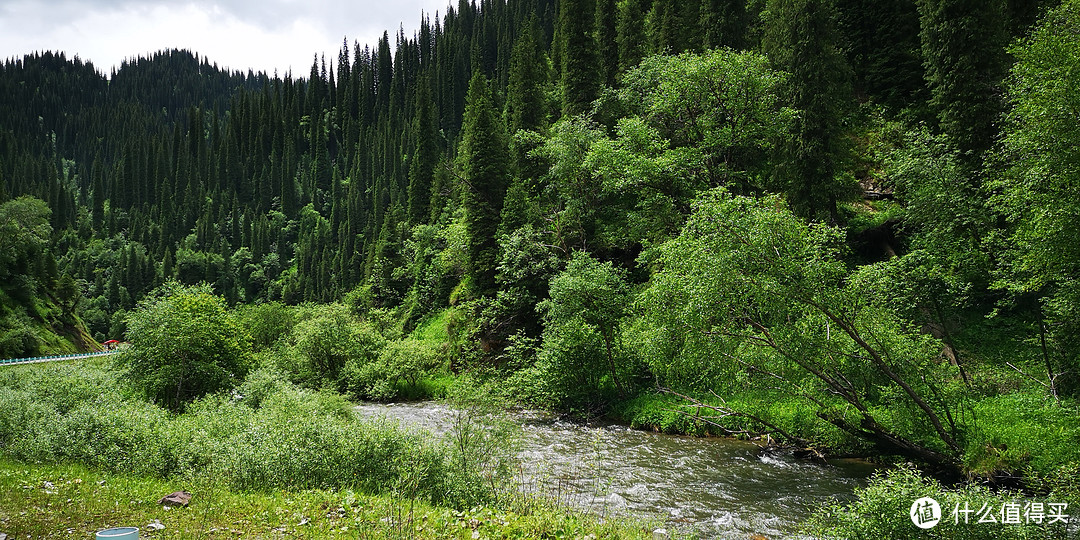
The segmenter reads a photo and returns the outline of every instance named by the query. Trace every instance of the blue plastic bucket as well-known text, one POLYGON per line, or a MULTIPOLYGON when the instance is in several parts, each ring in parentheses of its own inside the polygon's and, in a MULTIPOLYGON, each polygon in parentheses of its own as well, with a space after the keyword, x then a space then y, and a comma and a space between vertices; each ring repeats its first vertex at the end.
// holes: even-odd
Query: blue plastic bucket
POLYGON ((136 527, 118 527, 103 530, 96 533, 96 539, 121 540, 138 540, 139 529, 136 527))

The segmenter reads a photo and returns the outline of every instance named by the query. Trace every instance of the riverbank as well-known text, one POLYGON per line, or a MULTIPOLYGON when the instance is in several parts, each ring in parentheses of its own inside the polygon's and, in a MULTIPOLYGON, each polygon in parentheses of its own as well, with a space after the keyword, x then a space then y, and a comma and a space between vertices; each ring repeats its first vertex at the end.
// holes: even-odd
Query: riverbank
POLYGON ((27 464, 0 458, 0 532, 12 538, 88 538, 101 529, 118 526, 139 526, 141 539, 237 538, 406 538, 429 539, 471 538, 652 538, 654 528, 647 523, 623 519, 604 522, 582 512, 547 508, 538 503, 517 509, 499 510, 483 506, 460 511, 388 495, 372 495, 350 490, 272 490, 261 492, 234 491, 207 476, 166 480, 102 472, 79 465, 27 464), (170 508, 157 503, 161 497, 179 489, 193 494, 189 506, 170 508))

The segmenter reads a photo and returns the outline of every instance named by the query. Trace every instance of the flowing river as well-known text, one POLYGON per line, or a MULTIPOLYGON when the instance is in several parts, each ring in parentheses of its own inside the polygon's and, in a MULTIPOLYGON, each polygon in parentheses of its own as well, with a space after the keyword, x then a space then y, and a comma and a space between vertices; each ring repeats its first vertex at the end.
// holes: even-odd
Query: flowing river
MULTIPOLYGON (((603 423, 582 424, 563 421, 541 414, 525 412, 513 416, 521 427, 520 453, 525 485, 539 488, 558 502, 587 510, 607 518, 626 514, 664 522, 660 526, 674 534, 693 533, 703 537, 746 540, 754 533, 770 538, 797 538, 798 525, 817 509, 836 500, 850 501, 854 487, 864 486, 875 468, 862 462, 841 460, 825 465, 797 460, 786 452, 766 453, 751 442, 713 438, 698 438, 651 433, 603 423)), ((452 428, 453 410, 442 404, 427 402, 407 404, 362 404, 356 408, 363 416, 395 418, 407 426, 422 428, 441 435, 452 428)))

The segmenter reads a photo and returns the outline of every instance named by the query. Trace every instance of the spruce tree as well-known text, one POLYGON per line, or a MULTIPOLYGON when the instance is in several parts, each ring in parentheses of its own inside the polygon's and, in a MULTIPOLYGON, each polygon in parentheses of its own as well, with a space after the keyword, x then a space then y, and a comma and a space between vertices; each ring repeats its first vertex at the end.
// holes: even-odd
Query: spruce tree
POLYGON ((524 27, 514 46, 510 61, 506 103, 506 123, 510 134, 522 129, 537 130, 545 120, 545 97, 543 91, 545 68, 543 55, 536 37, 538 30, 535 16, 524 27))
POLYGON ((960 154, 962 166, 973 172, 980 168, 983 153, 990 148, 996 135, 997 118, 1004 108, 999 93, 999 86, 1007 68, 1007 56, 1004 49, 1008 38, 1005 0, 987 0, 983 2, 971 2, 967 0, 918 0, 921 23, 921 37, 926 79, 931 89, 931 103, 937 112, 941 130, 960 154))
POLYGON ((838 47, 837 14, 832 0, 769 0, 766 7, 770 17, 765 21, 764 48, 774 66, 790 74, 787 92, 790 105, 799 111, 785 149, 781 165, 777 170, 780 189, 787 193, 789 203, 796 212, 809 219, 829 218, 833 222, 838 221, 837 202, 855 188, 842 180, 841 172, 850 151, 843 129, 844 124, 853 107, 850 83, 850 69, 838 47))
POLYGON ((484 295, 493 294, 495 289, 495 273, 498 256, 498 245, 495 238, 504 196, 508 185, 508 151, 504 129, 495 113, 486 80, 479 71, 475 71, 469 85, 463 123, 463 132, 460 154, 463 185, 461 186, 462 202, 466 212, 466 223, 468 255, 468 271, 476 291, 484 295))
POLYGON ((868 95, 877 102, 888 106, 896 111, 927 100, 919 36, 919 16, 917 6, 910 0, 837 0, 837 6, 840 13, 840 28, 848 44, 847 56, 853 69, 856 95, 868 95))
POLYGON ((745 0, 702 0, 700 8, 701 39, 703 48, 708 49, 726 46, 735 49, 743 49, 747 46, 746 33, 746 28, 749 24, 749 18, 747 13, 745 0))
POLYGON ((591 4, 584 0, 567 0, 559 4, 559 48, 561 67, 561 79, 562 115, 567 116, 585 113, 589 110, 598 93, 600 81, 598 75, 595 45, 592 34, 592 17, 585 15, 593 12, 588 8, 591 4))
POLYGON ((420 77, 416 94, 416 111, 413 122, 413 131, 416 142, 409 170, 409 181, 407 199, 407 216, 409 224, 415 225, 428 218, 432 181, 438 156, 436 121, 437 116, 434 110, 429 74, 426 73, 420 77))
POLYGON ((643 0, 625 0, 617 4, 616 37, 618 44, 619 68, 621 73, 639 64, 644 55, 644 49, 647 39, 644 17, 643 0))
POLYGON ((597 65, 599 72, 601 84, 610 87, 614 87, 619 67, 619 54, 616 33, 616 0, 596 0, 594 23, 594 39, 597 55, 597 65))
POLYGON ((681 25, 680 8, 680 2, 673 0, 655 0, 649 15, 650 24, 648 29, 652 52, 656 54, 676 54, 683 51, 686 37, 681 25))

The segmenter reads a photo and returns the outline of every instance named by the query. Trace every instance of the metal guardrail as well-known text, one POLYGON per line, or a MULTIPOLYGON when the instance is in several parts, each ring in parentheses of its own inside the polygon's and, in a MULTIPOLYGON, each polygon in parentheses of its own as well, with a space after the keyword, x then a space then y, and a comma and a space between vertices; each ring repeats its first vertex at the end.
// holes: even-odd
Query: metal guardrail
POLYGON ((35 357, 15 359, 0 359, 0 366, 36 363, 57 361, 96 357, 109 355, 117 352, 117 350, 110 350, 91 353, 73 354, 35 357))

